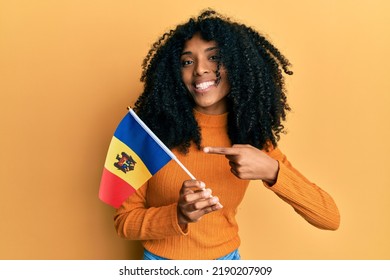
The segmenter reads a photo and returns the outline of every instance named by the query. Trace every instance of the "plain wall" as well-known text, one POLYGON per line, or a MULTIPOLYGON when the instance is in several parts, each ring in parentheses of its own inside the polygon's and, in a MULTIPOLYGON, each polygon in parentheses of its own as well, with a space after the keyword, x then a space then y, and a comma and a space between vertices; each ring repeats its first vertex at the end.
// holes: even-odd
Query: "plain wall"
POLYGON ((341 211, 341 227, 335 232, 319 230, 308 224, 285 203, 257 182, 251 185, 238 213, 242 241, 241 254, 244 259, 390 259, 390 185, 389 154, 390 86, 389 69, 390 31, 389 2, 384 0, 356 1, 349 0, 289 1, 224 1, 216 0, 178 1, 81 1, 77 0, 55 1, 0 0, 0 191, 0 259, 135 259, 140 257, 140 244, 136 241, 125 241, 116 235, 113 225, 113 209, 97 199, 100 178, 108 146, 115 127, 142 90, 142 85, 139 81, 142 61, 152 43, 164 32, 209 6, 268 35, 271 40, 293 64, 294 75, 286 79, 289 102, 293 109, 285 123, 288 133, 283 135, 279 145, 295 167, 333 196, 341 211))

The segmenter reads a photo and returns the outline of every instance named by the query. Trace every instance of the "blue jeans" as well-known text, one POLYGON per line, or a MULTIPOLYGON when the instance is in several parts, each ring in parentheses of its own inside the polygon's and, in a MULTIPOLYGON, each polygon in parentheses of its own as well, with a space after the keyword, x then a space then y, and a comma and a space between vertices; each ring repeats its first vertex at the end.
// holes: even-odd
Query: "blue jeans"
MULTIPOLYGON (((238 249, 236 249, 236 250, 222 257, 215 259, 218 260, 240 260, 240 255, 238 249)), ((164 258, 156 255, 152 253, 145 249, 144 250, 144 260, 169 260, 166 258, 164 258)))

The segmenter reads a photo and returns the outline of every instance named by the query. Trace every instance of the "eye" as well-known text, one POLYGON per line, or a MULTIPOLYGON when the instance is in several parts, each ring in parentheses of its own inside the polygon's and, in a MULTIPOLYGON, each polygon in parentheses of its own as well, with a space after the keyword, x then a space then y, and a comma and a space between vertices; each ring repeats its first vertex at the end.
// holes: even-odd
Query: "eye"
POLYGON ((181 63, 182 67, 185 67, 192 64, 194 62, 191 60, 182 60, 181 63))
POLYGON ((218 55, 213 55, 208 58, 212 61, 216 61, 216 62, 220 61, 220 56, 218 55))

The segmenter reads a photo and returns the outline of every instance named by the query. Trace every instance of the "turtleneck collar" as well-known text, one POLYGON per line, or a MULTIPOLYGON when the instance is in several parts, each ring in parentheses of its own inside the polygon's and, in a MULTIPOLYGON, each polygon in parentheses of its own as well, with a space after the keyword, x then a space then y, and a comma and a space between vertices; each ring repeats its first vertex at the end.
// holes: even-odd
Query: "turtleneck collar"
POLYGON ((211 115, 202 113, 196 110, 193 110, 195 118, 200 126, 203 127, 226 127, 227 125, 227 120, 228 112, 222 114, 216 115, 211 115))

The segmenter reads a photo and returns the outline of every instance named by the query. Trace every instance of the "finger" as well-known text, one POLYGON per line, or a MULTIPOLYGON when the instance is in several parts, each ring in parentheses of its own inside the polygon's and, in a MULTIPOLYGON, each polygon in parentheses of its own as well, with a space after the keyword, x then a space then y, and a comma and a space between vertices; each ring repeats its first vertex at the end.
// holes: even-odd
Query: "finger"
MULTIPOLYGON (((192 222, 196 222, 200 220, 203 216, 211 212, 219 210, 223 208, 222 204, 219 202, 216 203, 209 206, 206 206, 199 210, 190 211, 187 209, 185 209, 189 207, 184 207, 182 206, 178 208, 179 210, 180 216, 182 220, 183 218, 185 223, 192 222)), ((214 202, 218 200, 219 199, 215 200, 214 201, 214 202)))
POLYGON ((193 206, 193 211, 198 211, 196 210, 204 211, 205 208, 208 208, 217 204, 219 201, 218 197, 213 197, 205 200, 201 200, 195 203, 191 204, 192 208, 193 206))
POLYGON ((201 214, 201 217, 198 218, 198 220, 203 216, 214 211, 215 211, 219 210, 223 208, 221 204, 219 203, 216 204, 208 207, 206 207, 201 210, 197 212, 197 214, 201 214))
POLYGON ((217 203, 216 204, 211 206, 212 211, 216 211, 222 209, 223 207, 223 205, 219 202, 217 203))
POLYGON ((204 189, 206 190, 192 193, 188 193, 183 195, 183 201, 187 203, 191 203, 196 201, 198 200, 202 200, 207 199, 211 197, 211 189, 204 189))
POLYGON ((235 169, 237 167, 237 163, 233 161, 229 160, 229 164, 231 168, 235 169))
POLYGON ((185 205, 181 208, 183 212, 184 212, 186 216, 191 216, 191 214, 196 215, 196 213, 201 213, 201 215, 208 213, 210 209, 214 209, 217 210, 221 208, 223 206, 219 203, 219 199, 217 197, 213 197, 205 200, 200 200, 194 203, 185 205))
POLYGON ((182 194, 189 193, 193 193, 195 189, 196 190, 204 190, 206 185, 205 184, 204 182, 195 180, 186 180, 188 181, 184 181, 182 187, 180 191, 182 194))
POLYGON ((239 153, 239 147, 206 147, 202 150, 206 153, 212 154, 229 155, 238 155, 239 153))
POLYGON ((203 216, 207 214, 212 212, 217 211, 223 208, 223 207, 219 202, 215 204, 208 207, 204 207, 204 208, 198 211, 194 212, 193 213, 197 216, 197 220, 201 219, 203 216))
POLYGON ((252 147, 252 148, 254 147, 250 145, 248 144, 235 144, 231 147, 240 148, 251 148, 252 147))

